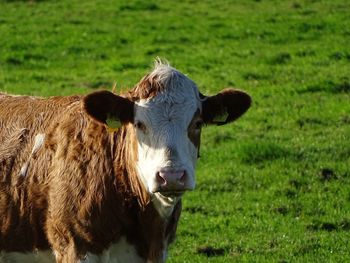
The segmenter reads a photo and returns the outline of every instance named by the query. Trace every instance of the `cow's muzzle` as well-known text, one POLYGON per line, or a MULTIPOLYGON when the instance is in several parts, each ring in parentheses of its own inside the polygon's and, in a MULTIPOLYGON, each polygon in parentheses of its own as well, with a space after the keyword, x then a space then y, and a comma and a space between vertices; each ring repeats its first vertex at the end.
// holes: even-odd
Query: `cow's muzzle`
POLYGON ((161 193, 176 193, 180 194, 186 190, 188 190, 188 188, 186 184, 187 178, 188 176, 185 170, 160 170, 160 171, 156 173, 156 180, 159 187, 158 186, 158 191, 161 193))

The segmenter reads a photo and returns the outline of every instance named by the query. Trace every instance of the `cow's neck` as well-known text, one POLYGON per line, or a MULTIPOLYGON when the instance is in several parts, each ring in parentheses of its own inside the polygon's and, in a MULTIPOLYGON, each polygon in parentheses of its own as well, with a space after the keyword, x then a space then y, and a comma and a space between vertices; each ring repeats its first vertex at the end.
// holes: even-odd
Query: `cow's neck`
POLYGON ((174 239, 178 221, 181 211, 181 201, 179 201, 173 208, 171 213, 166 219, 160 216, 155 208, 152 202, 147 205, 143 211, 140 211, 138 215, 139 229, 135 229, 138 233, 134 235, 131 231, 128 238, 131 242, 137 244, 137 249, 139 253, 142 257, 147 258, 151 262, 163 262, 165 259, 168 246, 174 239))

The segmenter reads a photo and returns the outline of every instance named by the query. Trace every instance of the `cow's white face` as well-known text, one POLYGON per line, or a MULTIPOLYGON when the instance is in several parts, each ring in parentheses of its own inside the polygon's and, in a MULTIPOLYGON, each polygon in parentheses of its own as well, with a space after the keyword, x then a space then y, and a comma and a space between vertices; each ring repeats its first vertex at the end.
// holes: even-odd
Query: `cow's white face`
POLYGON ((137 167, 138 173, 150 193, 154 193, 159 192, 166 196, 170 196, 179 195, 186 190, 192 190, 195 185, 195 167, 198 154, 199 140, 201 129, 202 120, 199 113, 201 110, 201 104, 198 91, 193 82, 184 77, 178 86, 170 88, 150 99, 143 99, 137 102, 135 106, 135 112, 134 123, 138 144, 138 156, 137 167))
POLYGON ((172 207, 184 191, 191 190, 195 187, 195 176, 194 172, 199 148, 201 123, 222 125, 233 121, 242 115, 250 106, 251 101, 249 95, 241 91, 233 89, 226 89, 214 96, 207 97, 200 95, 194 82, 178 71, 166 64, 158 62, 152 72, 144 77, 126 96, 119 96, 107 91, 101 91, 89 94, 84 98, 83 105, 85 112, 96 120, 108 126, 118 123, 127 124, 133 124, 134 131, 126 130, 136 136, 136 144, 132 151, 137 151, 136 158, 127 161, 136 167, 138 176, 156 204, 161 215, 165 215, 172 211, 172 207))

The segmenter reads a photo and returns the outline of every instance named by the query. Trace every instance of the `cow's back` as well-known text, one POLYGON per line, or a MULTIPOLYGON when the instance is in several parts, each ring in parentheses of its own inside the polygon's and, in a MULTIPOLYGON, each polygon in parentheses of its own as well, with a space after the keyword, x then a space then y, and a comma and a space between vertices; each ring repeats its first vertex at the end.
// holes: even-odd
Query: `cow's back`
POLYGON ((42 145, 45 138, 45 134, 48 129, 56 123, 59 118, 65 111, 79 102, 80 96, 62 97, 54 97, 46 99, 28 96, 13 96, 5 94, 0 94, 0 215, 0 250, 12 250, 15 246, 17 250, 32 250, 32 246, 39 247, 47 247, 47 242, 43 232, 44 216, 47 206, 47 197, 45 196, 47 185, 44 179, 39 177, 44 176, 49 165, 50 158, 49 153, 41 155, 40 160, 42 173, 33 173, 27 178, 27 171, 36 160, 36 153, 42 145))
POLYGON ((75 102, 79 101, 80 96, 60 97, 54 97, 46 99, 42 98, 27 96, 13 96, 4 94, 0 94, 0 174, 3 182, 4 177, 8 178, 10 174, 15 175, 19 175, 24 163, 29 157, 33 149, 35 142, 35 136, 39 134, 43 134, 67 108, 75 102))

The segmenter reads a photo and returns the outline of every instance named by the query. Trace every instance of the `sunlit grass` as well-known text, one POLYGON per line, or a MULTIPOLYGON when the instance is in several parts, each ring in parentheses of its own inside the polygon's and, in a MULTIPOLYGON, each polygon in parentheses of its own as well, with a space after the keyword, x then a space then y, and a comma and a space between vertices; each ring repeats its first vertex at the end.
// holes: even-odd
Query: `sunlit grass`
POLYGON ((114 82, 120 90, 132 87, 151 67, 155 57, 159 56, 168 59, 173 65, 193 79, 204 93, 212 94, 227 86, 241 87, 252 95, 253 104, 248 113, 234 124, 221 127, 208 127, 204 129, 197 175, 197 189, 184 197, 184 207, 175 244, 171 248, 169 262, 349 262, 350 182, 350 20, 349 16, 350 4, 346 0, 254 1, 122 1, 0 1, 0 90, 11 93, 46 96, 85 93, 101 88, 111 89, 114 82))

